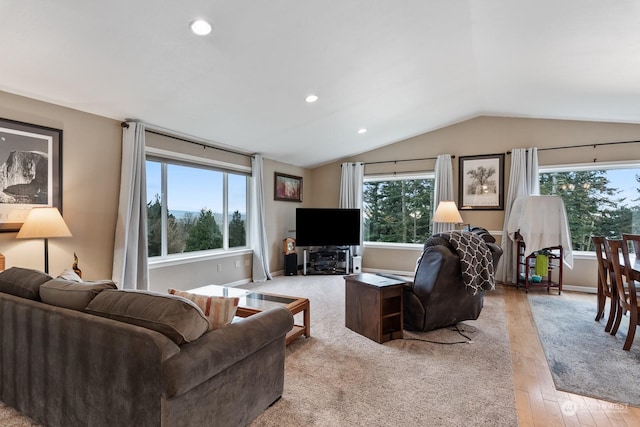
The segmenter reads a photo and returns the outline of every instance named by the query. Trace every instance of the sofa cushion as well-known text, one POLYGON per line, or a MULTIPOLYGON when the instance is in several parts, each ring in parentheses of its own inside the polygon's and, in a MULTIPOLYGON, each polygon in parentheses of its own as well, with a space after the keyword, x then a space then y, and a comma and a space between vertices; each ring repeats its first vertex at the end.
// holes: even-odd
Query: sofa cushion
POLYGON ((214 330, 231 323, 236 313, 239 301, 239 297, 207 296, 173 289, 169 289, 169 294, 177 295, 188 299, 194 302, 203 312, 209 323, 209 330, 214 330))
POLYGON ((136 325, 162 333, 178 345, 195 340, 208 331, 208 321, 196 304, 182 297, 148 291, 124 290, 104 290, 97 295, 88 305, 85 310, 89 313, 136 325))
POLYGON ((40 298, 45 303, 57 306, 76 310, 83 311, 95 296, 96 296, 102 291, 108 289, 118 289, 113 281, 107 280, 90 282, 70 280, 56 278, 45 283, 40 286, 40 298))
POLYGON ((39 289, 42 284, 52 279, 52 277, 42 271, 18 267, 12 267, 8 269, 0 272, 0 292, 11 294, 20 297, 33 300, 40 301, 39 289))

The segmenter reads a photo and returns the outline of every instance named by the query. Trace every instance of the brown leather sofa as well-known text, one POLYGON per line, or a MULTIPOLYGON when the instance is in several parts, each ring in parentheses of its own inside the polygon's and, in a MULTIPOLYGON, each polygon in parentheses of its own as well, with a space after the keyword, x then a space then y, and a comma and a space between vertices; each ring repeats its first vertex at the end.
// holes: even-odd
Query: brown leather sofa
MULTIPOLYGON (((425 243, 423 253, 419 261, 413 283, 406 286, 403 297, 404 307, 404 329, 416 331, 428 331, 453 325, 464 320, 474 320, 478 318, 483 307, 484 289, 480 289, 474 294, 475 290, 469 288, 463 279, 460 256, 452 244, 451 239, 451 233, 440 233, 430 237, 425 243)), ((494 239, 486 229, 479 227, 475 227, 462 233, 472 233, 480 239, 470 236, 474 242, 478 242, 478 251, 489 251, 488 262, 496 266, 502 254, 502 249, 496 244, 494 239)), ((489 268, 492 270, 489 280, 493 286, 493 272, 496 268, 489 268)))

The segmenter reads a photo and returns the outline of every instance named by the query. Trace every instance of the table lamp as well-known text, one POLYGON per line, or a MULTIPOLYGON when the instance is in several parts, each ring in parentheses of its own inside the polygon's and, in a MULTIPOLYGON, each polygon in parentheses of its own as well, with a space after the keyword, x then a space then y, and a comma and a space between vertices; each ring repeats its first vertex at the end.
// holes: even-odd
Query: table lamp
POLYGON ((432 219, 433 222, 438 223, 443 223, 460 224, 464 222, 460 214, 454 201, 440 201, 432 219))
POLYGON ((44 238, 44 259, 45 273, 49 274, 48 255, 48 239, 56 237, 71 237, 72 235, 69 229, 65 223, 58 209, 54 207, 35 207, 32 208, 16 237, 21 239, 40 238, 44 238))

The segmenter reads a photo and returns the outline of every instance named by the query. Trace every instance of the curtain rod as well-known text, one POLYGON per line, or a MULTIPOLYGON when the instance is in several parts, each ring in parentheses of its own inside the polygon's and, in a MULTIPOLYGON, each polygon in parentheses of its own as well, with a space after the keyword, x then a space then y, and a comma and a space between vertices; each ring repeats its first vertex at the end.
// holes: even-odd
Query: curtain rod
MULTIPOLYGON (((545 151, 565 149, 579 148, 590 147, 596 148, 598 146, 617 145, 621 144, 640 143, 640 140, 634 140, 632 141, 626 141, 610 142, 602 143, 586 144, 571 146, 552 147, 546 148, 541 148, 537 151, 545 151)), ((509 155, 511 154, 511 151, 507 151, 506 154, 509 155)))
MULTIPOLYGON (((254 154, 248 154, 232 150, 211 145, 205 143, 199 142, 169 134, 147 128, 145 128, 145 132, 147 132, 158 135, 189 143, 197 145, 203 147, 204 150, 208 148, 226 152, 237 155, 254 158, 254 154)), ((126 122, 121 122, 121 128, 128 128, 129 124, 126 122)))
MULTIPOLYGON (((379 164, 390 163, 411 162, 416 161, 433 160, 437 160, 437 157, 430 157, 426 158, 408 159, 393 160, 385 161, 367 162, 363 162, 362 161, 363 165, 368 165, 379 164)), ((451 158, 455 158, 455 155, 452 155, 451 158)), ((355 162, 353 163, 357 163, 359 162, 355 162)))

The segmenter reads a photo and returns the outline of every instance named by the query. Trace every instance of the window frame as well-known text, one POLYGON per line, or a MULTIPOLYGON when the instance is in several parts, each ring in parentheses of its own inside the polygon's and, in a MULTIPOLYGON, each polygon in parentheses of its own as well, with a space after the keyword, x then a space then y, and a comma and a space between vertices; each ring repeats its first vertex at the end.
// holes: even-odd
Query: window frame
MULTIPOLYGON (((543 173, 570 172, 575 171, 583 171, 605 169, 605 170, 616 169, 629 169, 636 168, 640 171, 640 160, 627 160, 623 161, 606 161, 585 163, 563 164, 538 166, 538 183, 540 180, 540 174, 543 173)), ((575 259, 580 259, 595 260, 596 256, 595 251, 581 251, 573 250, 572 252, 575 259)))
POLYGON ((162 211, 161 250, 161 255, 148 258, 148 267, 161 267, 222 258, 231 255, 252 253, 250 241, 250 222, 251 167, 210 159, 152 147, 145 147, 145 161, 152 161, 159 162, 161 166, 161 207, 162 211), (223 187, 222 201, 223 221, 220 227, 223 234, 223 248, 168 254, 167 241, 167 217, 168 213, 167 196, 167 170, 169 164, 215 171, 222 173, 223 187), (246 179, 246 210, 245 214, 246 246, 229 248, 228 174, 244 175, 246 179))
MULTIPOLYGON (((433 179, 435 184, 435 171, 426 171, 422 172, 400 173, 381 173, 366 175, 363 178, 363 194, 364 192, 364 184, 373 181, 398 181, 416 179, 433 179)), ((424 243, 408 243, 386 242, 379 242, 363 240, 363 247, 367 248, 378 249, 403 250, 422 250, 424 243)), ((363 217, 363 227, 364 225, 364 215, 363 217)))

